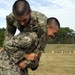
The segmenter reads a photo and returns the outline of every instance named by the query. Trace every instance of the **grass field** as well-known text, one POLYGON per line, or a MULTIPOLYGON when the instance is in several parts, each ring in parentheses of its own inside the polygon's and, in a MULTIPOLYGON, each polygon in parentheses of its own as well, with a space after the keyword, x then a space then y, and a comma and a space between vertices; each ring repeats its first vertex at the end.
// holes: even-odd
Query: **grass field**
POLYGON ((75 51, 75 44, 49 44, 51 45, 47 45, 45 49, 45 53, 42 54, 39 67, 37 70, 33 71, 32 72, 29 68, 29 74, 32 75, 75 75, 75 53, 73 53, 75 51), (61 53, 61 51, 64 51, 64 54, 61 53), (52 54, 52 51, 56 52, 52 54), (69 52, 73 52, 71 53, 69 52))
POLYGON ((75 44, 50 44, 52 45, 47 45, 45 49, 45 53, 42 54, 39 67, 37 70, 33 71, 32 72, 29 68, 29 74, 32 75, 75 75, 75 54, 72 52, 75 51, 75 44), (50 52, 54 51, 56 53, 53 54, 50 52), (64 51, 64 54, 61 53, 61 51, 64 51), (68 53, 71 52, 73 53, 68 53))
POLYGON ((39 68, 37 70, 33 71, 29 70, 29 74, 32 75, 75 75, 75 54, 71 54, 65 53, 66 54, 57 53, 53 54, 49 53, 43 53, 41 58, 39 68))
POLYGON ((55 51, 55 53, 61 53, 61 51, 65 51, 63 52, 66 53, 72 52, 72 54, 75 50, 75 44, 47 44, 46 49, 45 47, 45 52, 48 53, 52 53, 50 52, 55 51))

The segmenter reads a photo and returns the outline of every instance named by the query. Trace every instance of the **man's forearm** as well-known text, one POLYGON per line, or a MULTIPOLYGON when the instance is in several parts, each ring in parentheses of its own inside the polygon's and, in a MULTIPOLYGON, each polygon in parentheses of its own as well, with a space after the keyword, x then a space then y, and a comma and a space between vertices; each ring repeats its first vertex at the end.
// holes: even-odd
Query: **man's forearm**
MULTIPOLYGON (((39 58, 40 58, 40 57, 43 52, 44 51, 38 51, 36 54, 38 55, 36 59, 33 60, 34 61, 39 58)), ((24 60, 24 61, 26 65, 30 64, 32 60, 27 60, 28 59, 24 60)), ((26 59, 28 55, 26 53, 25 57, 26 59)), ((30 57, 31 57, 31 56, 30 55, 30 57)))

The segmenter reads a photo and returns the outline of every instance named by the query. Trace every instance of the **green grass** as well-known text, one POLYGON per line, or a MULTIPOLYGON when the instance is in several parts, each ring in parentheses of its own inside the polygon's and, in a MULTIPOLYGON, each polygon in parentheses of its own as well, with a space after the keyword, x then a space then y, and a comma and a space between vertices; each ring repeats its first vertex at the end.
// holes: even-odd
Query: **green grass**
POLYGON ((32 72, 29 68, 29 74, 32 75, 75 75, 75 53, 72 52, 75 51, 75 44, 49 44, 51 45, 48 44, 45 49, 45 53, 42 54, 39 67, 37 70, 33 71, 32 72), (61 53, 61 51, 64 51, 64 54, 61 53), (52 52, 53 51, 56 53, 52 54, 52 52), (71 52, 73 53, 70 53, 71 52))
POLYGON ((63 50, 65 54, 66 53, 72 52, 72 54, 75 50, 75 44, 47 44, 46 49, 45 47, 45 52, 48 53, 52 53, 53 50, 55 53, 61 53, 63 50))
POLYGON ((71 53, 73 54, 64 53, 66 54, 57 53, 53 54, 49 53, 43 53, 43 54, 40 61, 40 65, 38 69, 34 71, 29 70, 29 74, 32 75, 75 75, 75 54, 71 53))
POLYGON ((47 45, 45 49, 45 53, 42 54, 39 67, 37 70, 33 71, 32 72, 29 68, 29 74, 32 75, 75 75, 75 54, 72 52, 75 51, 75 44, 49 44, 51 45, 47 45), (66 52, 63 54, 60 52, 62 51, 66 52), (55 53, 53 54, 50 52, 55 51, 55 53), (68 53, 71 52, 73 53, 68 53))

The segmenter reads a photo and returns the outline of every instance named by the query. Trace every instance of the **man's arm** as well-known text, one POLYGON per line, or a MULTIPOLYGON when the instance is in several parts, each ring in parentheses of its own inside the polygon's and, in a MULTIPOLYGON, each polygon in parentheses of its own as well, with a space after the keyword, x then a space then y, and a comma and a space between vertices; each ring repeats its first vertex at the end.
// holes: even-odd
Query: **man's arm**
POLYGON ((6 28, 5 35, 4 44, 5 46, 6 42, 10 40, 14 35, 16 31, 16 28, 13 24, 13 16, 12 18, 11 14, 8 16, 6 16, 6 28))

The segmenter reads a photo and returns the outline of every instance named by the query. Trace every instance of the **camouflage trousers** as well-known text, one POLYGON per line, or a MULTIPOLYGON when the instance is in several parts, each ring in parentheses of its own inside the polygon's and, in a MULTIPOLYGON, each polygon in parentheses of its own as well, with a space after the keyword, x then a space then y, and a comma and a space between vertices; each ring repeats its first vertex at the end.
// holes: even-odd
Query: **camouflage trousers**
POLYGON ((1 53, 0 51, 0 75, 28 75, 28 71, 27 68, 23 70, 19 69, 20 68, 16 65, 14 63, 11 58, 10 58, 5 50, 4 49, 1 53))
POLYGON ((13 60, 10 58, 5 50, 4 49, 1 53, 0 51, 0 75, 28 75, 28 71, 27 68, 31 68, 32 70, 36 70, 38 68, 39 64, 39 59, 36 59, 35 61, 31 61, 33 62, 27 66, 28 67, 22 70, 21 69, 20 70, 18 66, 14 64, 13 60))

